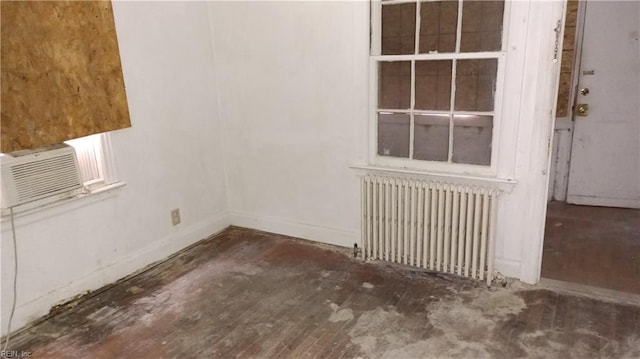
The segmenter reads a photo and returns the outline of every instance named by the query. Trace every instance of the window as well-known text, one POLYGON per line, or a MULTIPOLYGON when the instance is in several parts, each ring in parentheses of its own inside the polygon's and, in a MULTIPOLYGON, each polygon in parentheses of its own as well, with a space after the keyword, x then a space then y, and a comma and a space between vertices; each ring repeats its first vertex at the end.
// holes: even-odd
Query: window
POLYGON ((110 147, 108 133, 103 133, 70 140, 64 142, 74 148, 76 153, 80 170, 85 188, 89 192, 93 190, 117 182, 109 151, 110 147))
MULTIPOLYGON (((65 143, 71 146, 76 154, 83 186, 82 190, 77 190, 51 193, 51 188, 57 189, 46 184, 41 180, 49 175, 64 176, 65 172, 59 172, 56 166, 48 168, 47 175, 38 174, 41 181, 29 182, 40 190, 47 191, 34 193, 32 188, 28 194, 38 198, 30 200, 23 199, 13 208, 18 208, 16 212, 27 213, 50 207, 50 205, 68 203, 67 199, 93 197, 86 195, 102 193, 107 193, 111 190, 123 186, 124 182, 119 182, 116 176, 114 164, 110 151, 110 140, 108 132, 67 141, 65 143)), ((4 186, 0 198, 0 213, 3 218, 9 215, 8 203, 16 203, 8 200, 4 196, 12 191, 4 191, 4 186)), ((16 152, 30 152, 30 150, 23 150, 12 153, 12 157, 19 156, 16 152)), ((6 156, 0 153, 0 157, 6 156)), ((44 150, 40 149, 35 152, 44 150)))
POLYGON ((446 169, 468 169, 470 164, 481 170, 492 166, 494 131, 499 123, 499 103, 505 54, 503 50, 503 21, 505 9, 505 1, 422 1, 388 0, 374 2, 372 10, 372 41, 371 52, 372 82, 372 129, 374 146, 371 150, 375 163, 403 167, 424 167, 446 169))

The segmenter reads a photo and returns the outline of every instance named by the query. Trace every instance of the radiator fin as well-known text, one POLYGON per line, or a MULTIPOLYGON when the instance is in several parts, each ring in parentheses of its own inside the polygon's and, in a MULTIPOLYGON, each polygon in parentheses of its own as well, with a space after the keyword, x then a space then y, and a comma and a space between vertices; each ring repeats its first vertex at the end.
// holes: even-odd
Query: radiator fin
POLYGON ((3 156, 2 167, 3 194, 6 206, 13 206, 65 193, 81 188, 83 184, 80 175, 74 150, 70 147, 64 146, 48 151, 35 151, 29 154, 21 154, 14 157, 7 155, 3 156))
POLYGON ((394 262, 486 281, 489 285, 493 277, 493 255, 495 236, 495 218, 498 190, 492 188, 412 179, 370 175, 362 177, 363 255, 368 259, 376 259, 394 262))

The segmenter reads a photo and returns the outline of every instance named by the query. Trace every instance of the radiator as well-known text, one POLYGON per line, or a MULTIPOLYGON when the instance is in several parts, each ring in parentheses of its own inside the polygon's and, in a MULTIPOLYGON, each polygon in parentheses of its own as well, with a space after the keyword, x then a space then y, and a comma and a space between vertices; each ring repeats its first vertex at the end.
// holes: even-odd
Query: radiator
POLYGON ((490 286, 494 274, 493 263, 494 254, 496 204, 499 190, 492 188, 413 179, 369 175, 362 178, 362 211, 363 215, 362 228, 363 255, 365 259, 378 259, 481 280, 486 280, 490 286))

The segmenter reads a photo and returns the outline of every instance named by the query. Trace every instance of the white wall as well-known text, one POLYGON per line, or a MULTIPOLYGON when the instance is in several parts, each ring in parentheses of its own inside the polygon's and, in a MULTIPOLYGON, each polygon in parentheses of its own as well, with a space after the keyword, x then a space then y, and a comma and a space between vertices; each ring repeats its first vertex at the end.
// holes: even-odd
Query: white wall
MULTIPOLYGON (((114 13, 133 128, 116 131, 111 136, 119 177, 128 184, 108 195, 99 195, 32 215, 19 217, 16 221, 19 253, 18 304, 13 330, 46 313, 51 306, 87 290, 98 288, 166 256, 225 227, 228 223, 225 216, 226 202, 222 148, 217 106, 207 7, 205 3, 178 3, 114 2, 114 13), (182 224, 172 228, 169 212, 174 208, 181 208, 182 224)), ((6 326, 11 302, 13 269, 11 235, 5 219, 2 229, 2 333, 6 333, 6 326)))
POLYGON ((359 184, 357 174, 348 168, 351 163, 366 156, 366 145, 362 141, 366 138, 368 55, 368 4, 364 2, 320 2, 213 2, 211 6, 216 67, 219 79, 220 105, 228 167, 229 203, 234 224, 346 246, 359 242, 359 184))
MULTIPOLYGON (((44 218, 18 220, 21 264, 17 326, 46 312, 51 305, 89 289, 97 288, 225 227, 229 223, 350 247, 359 240, 359 174, 348 165, 367 161, 368 117, 368 2, 293 2, 113 3, 133 127, 112 134, 120 177, 128 183, 124 189, 79 208, 63 208, 44 218), (176 228, 170 227, 169 210, 180 206, 184 222, 176 228)), ((552 126, 559 64, 551 62, 555 20, 562 17, 562 2, 517 2, 510 33, 506 114, 501 127, 498 176, 519 181, 511 193, 503 195, 499 207, 496 254, 498 270, 507 275, 536 283, 539 274, 552 126)), ((6 323, 11 270, 10 241, 5 225, 2 235, 2 319, 6 323)))
MULTIPOLYGON (((356 172, 348 165, 366 162, 368 103, 368 50, 369 34, 367 2, 293 2, 215 2, 210 5, 216 67, 221 103, 220 108, 227 153, 231 221, 235 224, 331 243, 348 246, 359 239, 359 192, 356 172)), ((562 15, 562 2, 518 2, 511 3, 512 13, 508 42, 507 83, 499 145, 498 176, 518 181, 512 192, 504 195, 500 201, 496 245, 497 269, 506 275, 536 283, 541 250, 550 138, 559 64, 551 62, 556 22, 562 15)))

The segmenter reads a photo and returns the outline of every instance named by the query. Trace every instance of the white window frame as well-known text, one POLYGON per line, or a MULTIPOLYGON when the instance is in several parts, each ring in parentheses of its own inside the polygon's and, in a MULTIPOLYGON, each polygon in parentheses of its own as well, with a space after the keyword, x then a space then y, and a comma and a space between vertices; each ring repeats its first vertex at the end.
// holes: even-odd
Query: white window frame
MULTIPOLYGON (((116 195, 115 189, 123 188, 126 183, 118 179, 109 133, 103 133, 64 142, 75 148, 83 178, 87 177, 81 164, 83 155, 94 154, 98 167, 99 177, 85 181, 83 190, 71 197, 50 197, 16 206, 15 212, 16 218, 28 217, 30 221, 35 221, 67 210, 71 208, 78 208, 89 203, 97 202, 116 195), (78 152, 78 148, 84 149, 78 152)), ((0 221, 3 225, 10 216, 9 209, 0 207, 0 221)))
POLYGON ((73 147, 76 151, 81 174, 84 181, 84 193, 90 193, 118 182, 118 178, 112 153, 111 144, 109 133, 102 133, 71 140, 64 142, 73 147))
MULTIPOLYGON (((499 153, 499 137, 502 119, 504 82, 506 67, 506 45, 508 37, 508 22, 510 11, 510 1, 504 1, 503 27, 501 47, 500 51, 484 52, 459 52, 462 30, 463 0, 458 0, 458 14, 456 48, 456 53, 432 53, 418 54, 420 23, 420 7, 421 3, 441 0, 371 0, 371 41, 369 70, 370 86, 369 101, 370 105, 369 132, 369 162, 375 166, 387 168, 406 169, 430 172, 438 172, 489 177, 493 177, 497 175, 499 153), (461 60, 464 59, 497 59, 498 63, 497 67, 494 111, 479 112, 473 111, 426 111, 413 109, 415 102, 415 61, 426 60, 461 60), (412 159, 414 143, 414 114, 425 114, 434 113, 441 114, 445 113, 465 115, 488 115, 493 116, 491 163, 487 166, 438 161, 429 161, 412 159), (382 6, 408 3, 416 3, 415 54, 411 55, 381 55, 381 25, 382 6), (379 92, 378 72, 378 64, 385 61, 411 61, 412 70, 411 75, 411 109, 378 109, 379 92), (402 158, 378 155, 378 112, 410 113, 410 158, 402 158)), ((455 102, 455 64, 452 70, 451 102, 455 102)), ((452 152, 453 126, 449 127, 449 152, 452 152)))

